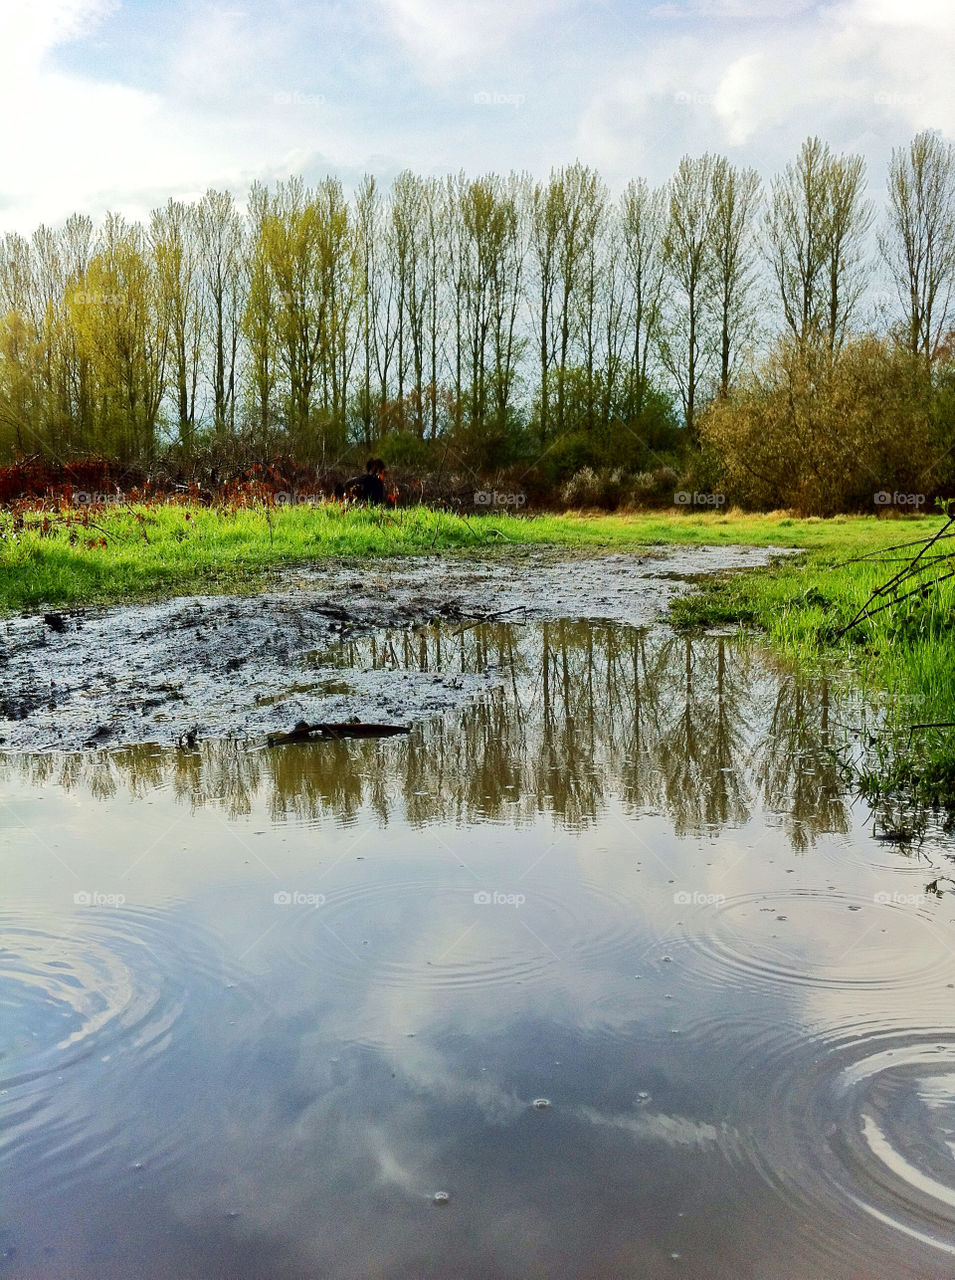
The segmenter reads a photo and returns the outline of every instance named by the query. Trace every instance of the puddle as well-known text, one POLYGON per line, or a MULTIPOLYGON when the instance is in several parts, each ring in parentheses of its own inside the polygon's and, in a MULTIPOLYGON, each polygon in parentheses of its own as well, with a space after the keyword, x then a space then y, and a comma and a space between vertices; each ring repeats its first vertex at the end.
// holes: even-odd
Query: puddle
POLYGON ((760 567, 788 551, 780 548, 728 547, 650 547, 637 554, 574 554, 565 549, 510 547, 480 557, 420 556, 327 565, 277 574, 275 589, 252 596, 178 598, 156 604, 62 612, 54 629, 40 614, 0 621, 0 750, 70 750, 152 742, 174 744, 187 732, 210 738, 261 735, 289 729, 299 720, 336 722, 356 713, 373 722, 395 715, 412 722, 447 711, 494 680, 486 675, 454 688, 416 678, 413 671, 350 681, 337 698, 316 669, 315 656, 344 635, 372 636, 387 628, 409 628, 437 619, 466 620, 496 615, 528 620, 582 618, 649 624, 701 573, 760 567))
POLYGON ((821 681, 802 683, 752 648, 723 637, 678 638, 662 626, 548 618, 468 625, 457 619, 360 635, 311 647, 312 681, 440 680, 455 696, 404 738, 306 743, 268 750, 253 739, 0 756, 5 891, 0 976, 3 1010, 0 1104, 5 1211, 0 1253, 16 1278, 433 1277, 619 1276, 825 1280, 949 1275, 955 1260, 955 897, 926 890, 955 860, 953 840, 933 829, 916 849, 874 841, 868 811, 846 794, 830 751, 865 710, 821 681))

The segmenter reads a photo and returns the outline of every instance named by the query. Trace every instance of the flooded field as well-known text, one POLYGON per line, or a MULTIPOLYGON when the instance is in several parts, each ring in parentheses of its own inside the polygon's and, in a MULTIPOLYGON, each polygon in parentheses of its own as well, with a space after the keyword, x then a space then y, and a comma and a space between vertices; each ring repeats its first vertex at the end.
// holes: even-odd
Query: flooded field
POLYGON ((408 738, 263 747, 251 738, 0 756, 4 858, 0 1102, 3 1205, 0 1274, 31 1280, 256 1280, 313 1277, 690 1277, 694 1280, 857 1280, 955 1275, 955 924, 952 841, 933 830, 917 846, 876 839, 870 813, 848 795, 832 752, 869 713, 823 681, 801 682, 757 649, 722 637, 679 638, 659 623, 532 617, 528 621, 438 622, 334 640, 308 658, 336 699, 392 673, 456 690, 439 714, 420 712, 408 738))

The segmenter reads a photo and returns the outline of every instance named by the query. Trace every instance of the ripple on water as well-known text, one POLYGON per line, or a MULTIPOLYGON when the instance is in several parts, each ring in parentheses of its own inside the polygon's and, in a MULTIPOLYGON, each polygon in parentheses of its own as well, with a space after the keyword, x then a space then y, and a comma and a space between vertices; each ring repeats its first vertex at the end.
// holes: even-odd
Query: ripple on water
POLYGON ((96 1106, 99 1099, 114 1099, 122 1081, 133 1078, 139 1083, 168 1045, 183 1008, 186 972, 201 977, 204 969, 195 948, 183 941, 156 912, 114 909, 54 920, 45 912, 42 925, 32 917, 8 914, 0 917, 0 988, 3 1010, 4 1050, 0 1062, 0 1157, 22 1158, 40 1186, 62 1186, 75 1179, 107 1152, 121 1127, 109 1107, 96 1106))
POLYGON ((475 987, 553 980, 554 966, 592 964, 631 952, 640 937, 641 920, 631 908, 580 882, 564 893, 556 881, 545 886, 517 884, 495 892, 469 884, 456 887, 428 881, 357 885, 327 892, 320 906, 297 913, 286 942, 299 961, 321 965, 322 972, 337 979, 396 986, 475 987))
MULTIPOLYGON (((771 1216, 780 1254, 813 1258, 819 1275, 927 1276, 925 1248, 955 1256, 955 1034, 926 1026, 885 1028, 873 1018, 850 1025, 811 1031, 790 1020, 768 1021, 757 1012, 688 1019, 683 1045, 696 1055, 705 1053, 711 1065, 711 1079, 723 1102, 716 1141, 738 1187, 757 1181, 746 1197, 759 1209, 740 1224, 743 1231, 761 1232, 759 1224, 771 1216), (770 1203, 760 1204, 759 1183, 770 1203)), ((741 1237, 740 1246, 758 1256, 764 1246, 759 1238, 749 1244, 741 1237)))
POLYGON ((928 913, 906 904, 884 903, 831 891, 799 890, 786 892, 759 892, 727 897, 720 903, 704 906, 686 920, 682 949, 696 953, 686 967, 693 977, 711 985, 747 987, 754 983, 776 986, 800 985, 819 988, 852 988, 860 991, 902 989, 934 981, 944 985, 950 976, 951 947, 928 913))
POLYGON ((875 1265, 881 1245, 873 1223, 950 1255, 955 1255, 955 1035, 928 1028, 873 1030, 863 1026, 825 1033, 778 1056, 766 1095, 765 1115, 770 1121, 762 1141, 756 1140, 751 1150, 762 1177, 781 1193, 787 1204, 798 1204, 810 1223, 805 1233, 815 1236, 816 1252, 823 1257, 827 1248, 827 1220, 838 1218, 853 1229, 855 1247, 870 1251, 875 1265))
POLYGON ((336 981, 399 987, 478 987, 518 981, 532 982, 546 973, 554 958, 521 924, 519 906, 476 901, 474 887, 451 888, 428 882, 390 882, 330 891, 322 905, 297 914, 286 937, 290 952, 298 961, 317 967, 320 974, 336 981))

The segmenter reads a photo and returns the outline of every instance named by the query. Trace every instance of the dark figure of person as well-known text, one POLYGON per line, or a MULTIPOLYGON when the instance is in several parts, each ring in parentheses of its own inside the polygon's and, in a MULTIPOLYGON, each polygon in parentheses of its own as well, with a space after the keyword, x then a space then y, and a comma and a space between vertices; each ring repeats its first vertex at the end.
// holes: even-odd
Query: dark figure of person
POLYGON ((386 469, 384 461, 379 458, 370 458, 366 463, 365 473, 347 481, 344 486, 344 494, 356 501, 366 502, 370 505, 390 505, 391 499, 385 488, 384 477, 386 469))

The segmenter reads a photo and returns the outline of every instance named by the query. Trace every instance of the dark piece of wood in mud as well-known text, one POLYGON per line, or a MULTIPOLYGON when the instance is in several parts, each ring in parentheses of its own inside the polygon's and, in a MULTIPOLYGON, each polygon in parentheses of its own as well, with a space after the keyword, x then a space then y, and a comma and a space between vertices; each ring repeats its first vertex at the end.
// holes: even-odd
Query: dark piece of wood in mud
POLYGON ((382 724, 342 723, 299 724, 290 732, 268 735, 268 744, 272 746, 305 741, 317 736, 330 739, 339 739, 349 737, 367 738, 372 737, 387 737, 410 732, 410 726, 382 724))

